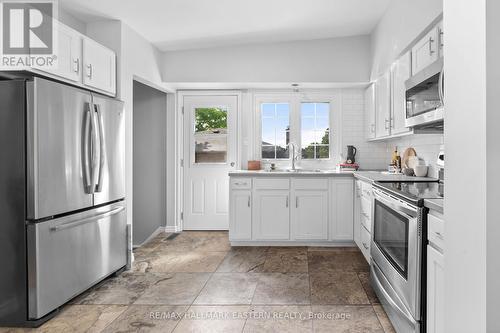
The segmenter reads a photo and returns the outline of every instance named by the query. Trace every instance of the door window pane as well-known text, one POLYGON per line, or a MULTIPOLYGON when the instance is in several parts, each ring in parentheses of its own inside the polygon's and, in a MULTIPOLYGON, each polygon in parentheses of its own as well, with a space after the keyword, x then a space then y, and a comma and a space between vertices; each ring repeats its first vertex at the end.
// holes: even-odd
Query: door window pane
POLYGON ((227 163, 227 108, 221 107, 213 107, 211 108, 196 108, 195 111, 194 131, 195 153, 195 163, 227 163))
POLYGON ((290 135, 290 123, 289 119, 290 115, 290 108, 288 103, 261 103, 261 116, 262 122, 261 127, 262 131, 261 138, 261 143, 262 159, 285 159, 289 157, 287 145, 289 143, 290 135))
POLYGON ((314 103, 308 102, 306 103, 301 103, 301 153, 302 159, 328 159, 330 156, 330 144, 329 135, 330 137, 329 122, 330 107, 329 103, 314 103))

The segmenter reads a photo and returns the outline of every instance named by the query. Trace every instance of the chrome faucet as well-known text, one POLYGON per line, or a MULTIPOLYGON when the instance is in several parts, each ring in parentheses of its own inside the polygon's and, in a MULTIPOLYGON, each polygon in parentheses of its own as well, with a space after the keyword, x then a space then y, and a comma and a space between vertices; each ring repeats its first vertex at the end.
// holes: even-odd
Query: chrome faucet
POLYGON ((287 146, 288 146, 289 150, 291 146, 292 158, 291 157, 292 168, 290 168, 294 171, 296 170, 295 163, 295 162, 298 158, 297 152, 298 150, 298 148, 296 144, 292 142, 289 142, 287 146))

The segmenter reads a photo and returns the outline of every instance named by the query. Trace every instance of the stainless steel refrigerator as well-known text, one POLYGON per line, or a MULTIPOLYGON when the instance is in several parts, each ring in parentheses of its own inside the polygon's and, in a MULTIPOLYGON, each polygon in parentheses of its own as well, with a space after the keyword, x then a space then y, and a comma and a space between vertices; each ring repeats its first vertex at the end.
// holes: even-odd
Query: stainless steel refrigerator
POLYGON ((36 77, 0 81, 0 312, 0 326, 10 325, 37 326, 45 320, 59 307, 96 283, 124 267, 127 260, 127 249, 124 165, 124 109, 121 101, 63 84, 36 77))

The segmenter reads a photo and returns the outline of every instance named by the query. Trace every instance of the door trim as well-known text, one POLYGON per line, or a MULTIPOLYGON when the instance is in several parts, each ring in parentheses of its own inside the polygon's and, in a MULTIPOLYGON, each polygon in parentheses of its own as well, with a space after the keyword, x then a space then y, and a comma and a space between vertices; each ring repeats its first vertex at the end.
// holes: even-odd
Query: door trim
POLYGON ((184 204, 184 186, 185 182, 183 168, 181 160, 185 161, 187 157, 184 154, 184 116, 183 112, 184 104, 184 98, 188 96, 234 96, 237 98, 236 127, 237 132, 236 139, 236 169, 241 169, 241 118, 242 92, 238 90, 177 90, 175 121, 176 124, 175 129, 176 146, 175 155, 175 169, 176 187, 175 191, 176 195, 175 202, 175 224, 177 233, 184 230, 183 220, 182 216, 184 204))

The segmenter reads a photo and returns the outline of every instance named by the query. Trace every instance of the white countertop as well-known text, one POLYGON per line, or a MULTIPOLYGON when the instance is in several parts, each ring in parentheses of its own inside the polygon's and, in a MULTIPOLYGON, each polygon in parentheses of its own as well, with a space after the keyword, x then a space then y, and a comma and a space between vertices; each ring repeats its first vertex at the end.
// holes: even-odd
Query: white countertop
POLYGON ((292 172, 284 170, 267 171, 263 170, 236 170, 229 172, 229 176, 289 176, 287 177, 295 176, 314 176, 318 177, 331 176, 345 176, 349 177, 353 176, 361 180, 370 182, 381 181, 405 181, 409 182, 414 181, 436 181, 437 179, 429 177, 419 177, 391 174, 386 173, 382 171, 345 171, 341 172, 336 170, 320 170, 322 171, 307 170, 296 172, 292 172))

